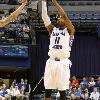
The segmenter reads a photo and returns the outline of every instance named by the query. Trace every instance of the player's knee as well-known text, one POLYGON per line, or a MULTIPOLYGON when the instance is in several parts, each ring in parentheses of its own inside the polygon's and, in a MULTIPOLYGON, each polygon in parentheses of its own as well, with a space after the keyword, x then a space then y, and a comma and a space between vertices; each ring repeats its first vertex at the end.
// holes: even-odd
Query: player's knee
POLYGON ((66 91, 59 91, 60 93, 60 100, 66 100, 66 91))
POLYGON ((50 98, 51 96, 51 94, 52 90, 50 89, 46 89, 45 92, 45 96, 46 98, 50 98))

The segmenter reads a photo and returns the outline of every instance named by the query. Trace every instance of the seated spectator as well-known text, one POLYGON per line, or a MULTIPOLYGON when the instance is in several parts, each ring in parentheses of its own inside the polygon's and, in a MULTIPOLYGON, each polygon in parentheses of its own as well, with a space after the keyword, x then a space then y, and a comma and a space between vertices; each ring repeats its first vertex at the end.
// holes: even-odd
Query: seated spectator
POLYGON ((76 87, 77 89, 79 86, 79 82, 74 75, 72 78, 72 83, 71 84, 72 88, 76 87))
POLYGON ((19 84, 19 88, 22 88, 20 87, 24 86, 24 79, 21 79, 19 84))
POLYGON ((86 78, 87 77, 83 77, 83 81, 80 82, 81 89, 84 91, 88 86, 88 82, 86 78))
POLYGON ((98 93, 97 88, 94 88, 93 92, 91 93, 90 98, 93 100, 99 100, 99 95, 100 97, 99 91, 98 93))
POLYGON ((95 82, 93 77, 91 77, 89 83, 88 88, 89 86, 89 91, 90 93, 93 92, 93 89, 96 83, 97 82, 95 82))
POLYGON ((9 99, 9 96, 6 88, 6 84, 3 84, 2 89, 2 97, 6 99, 5 100, 9 99))
POLYGON ((0 85, 1 87, 4 83, 2 78, 0 78, 0 85))
POLYGON ((25 79, 24 88, 25 86, 25 93, 28 97, 29 96, 31 89, 31 87, 27 79, 25 79))
POLYGON ((21 96, 21 100, 23 100, 25 96, 25 90, 24 86, 21 86, 20 91, 21 96))
POLYGON ((66 90, 66 96, 68 100, 70 99, 71 100, 71 92, 70 94, 71 91, 70 90, 66 90))
POLYGON ((74 95, 76 100, 80 100, 82 96, 82 93, 81 88, 78 88, 77 91, 75 91, 74 95))
POLYGON ((70 90, 71 100, 74 100, 75 99, 75 95, 74 94, 77 90, 77 88, 72 88, 71 92, 70 90))
POLYGON ((14 98, 17 98, 14 100, 19 99, 21 98, 20 92, 17 85, 16 87, 15 85, 14 92, 14 96, 13 94, 14 98))
POLYGON ((20 90, 20 95, 21 93, 20 97, 21 95, 21 100, 29 100, 29 98, 25 93, 25 87, 23 85, 20 90))
POLYGON ((89 98, 89 93, 87 88, 83 91, 82 96, 82 97, 84 100, 88 100, 89 98))
POLYGON ((23 32, 28 33, 29 35, 30 30, 29 26, 26 24, 24 24, 23 27, 23 32))
POLYGON ((4 32, 3 28, 0 28, 0 35, 4 34, 4 32))
POLYGON ((96 83, 96 87, 100 87, 100 78, 99 76, 96 83))
POLYGON ((0 100, 2 100, 3 96, 2 86, 0 86, 0 100))
POLYGON ((19 84, 16 82, 16 79, 14 79, 11 85, 12 86, 14 87, 19 84))
POLYGON ((8 94, 10 99, 12 100, 14 95, 14 91, 13 88, 14 90, 13 86, 10 86, 10 89, 7 89, 8 94))

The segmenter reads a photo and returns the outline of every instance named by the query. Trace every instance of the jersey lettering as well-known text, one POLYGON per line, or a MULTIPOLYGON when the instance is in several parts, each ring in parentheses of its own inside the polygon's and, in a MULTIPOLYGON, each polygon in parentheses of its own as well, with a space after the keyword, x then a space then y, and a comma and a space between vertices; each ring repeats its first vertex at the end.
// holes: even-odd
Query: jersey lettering
POLYGON ((65 36, 65 32, 57 33, 53 32, 52 35, 53 36, 59 36, 60 34, 64 36, 65 36))

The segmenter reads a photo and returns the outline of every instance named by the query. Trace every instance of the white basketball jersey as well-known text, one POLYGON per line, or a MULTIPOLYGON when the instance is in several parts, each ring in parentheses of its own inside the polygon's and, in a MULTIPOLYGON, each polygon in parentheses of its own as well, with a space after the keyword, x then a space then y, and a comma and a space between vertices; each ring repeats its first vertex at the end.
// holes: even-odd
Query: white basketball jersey
POLYGON ((54 27, 52 32, 51 35, 50 39, 49 52, 48 54, 51 58, 51 55, 54 59, 54 57, 65 58, 70 56, 70 52, 69 51, 70 49, 69 44, 70 36, 68 32, 67 28, 66 28, 62 30, 61 30, 58 28, 54 27))

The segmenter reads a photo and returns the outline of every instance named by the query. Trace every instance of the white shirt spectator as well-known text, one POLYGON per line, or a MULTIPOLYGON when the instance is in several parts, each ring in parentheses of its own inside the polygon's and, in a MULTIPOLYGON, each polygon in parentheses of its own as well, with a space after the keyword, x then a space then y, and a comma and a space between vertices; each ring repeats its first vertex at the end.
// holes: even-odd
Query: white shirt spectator
POLYGON ((97 92, 97 88, 94 88, 94 91, 91 93, 90 98, 94 100, 98 100, 100 95, 98 91, 97 92))
POLYGON ((17 85, 16 87, 15 85, 14 92, 14 96, 16 96, 20 94, 20 92, 17 85))
POLYGON ((8 94, 12 96, 14 96, 14 90, 7 89, 8 94))
POLYGON ((90 85, 94 86, 95 84, 95 82, 89 82, 90 85))
POLYGON ((23 26, 23 31, 25 32, 29 32, 30 28, 29 30, 29 27, 26 25, 23 26))
POLYGON ((92 92, 90 96, 90 98, 94 100, 98 100, 100 95, 99 92, 92 92))

